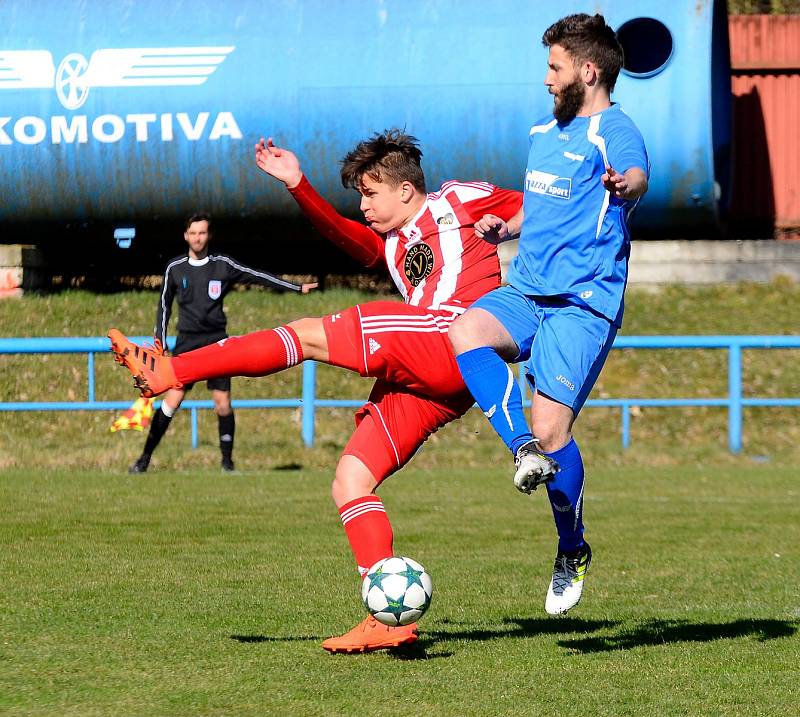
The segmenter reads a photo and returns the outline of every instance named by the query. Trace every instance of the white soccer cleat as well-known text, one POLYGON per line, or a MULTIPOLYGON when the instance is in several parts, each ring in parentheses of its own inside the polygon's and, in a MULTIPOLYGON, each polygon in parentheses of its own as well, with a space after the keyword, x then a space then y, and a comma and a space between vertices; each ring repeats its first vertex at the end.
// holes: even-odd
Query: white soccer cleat
POLYGON ((540 452, 538 448, 538 440, 534 438, 518 448, 515 458, 516 471, 513 479, 515 487, 523 493, 529 494, 541 484, 552 480, 560 469, 556 461, 540 452))
POLYGON ((564 614, 578 603, 581 598, 585 577, 591 562, 592 554, 591 549, 588 543, 584 543, 583 547, 572 553, 567 553, 559 550, 556 557, 551 581, 548 590, 545 603, 545 611, 552 615, 564 614))

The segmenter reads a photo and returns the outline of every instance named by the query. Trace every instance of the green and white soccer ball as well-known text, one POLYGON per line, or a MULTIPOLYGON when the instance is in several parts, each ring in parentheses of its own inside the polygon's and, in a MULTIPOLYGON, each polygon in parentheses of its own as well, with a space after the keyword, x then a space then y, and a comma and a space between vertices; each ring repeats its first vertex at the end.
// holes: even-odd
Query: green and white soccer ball
POLYGON ((389 626, 407 625, 417 621, 430 606, 433 588, 430 576, 419 563, 409 558, 395 556, 378 561, 364 576, 362 584, 362 599, 367 610, 380 622, 389 626))

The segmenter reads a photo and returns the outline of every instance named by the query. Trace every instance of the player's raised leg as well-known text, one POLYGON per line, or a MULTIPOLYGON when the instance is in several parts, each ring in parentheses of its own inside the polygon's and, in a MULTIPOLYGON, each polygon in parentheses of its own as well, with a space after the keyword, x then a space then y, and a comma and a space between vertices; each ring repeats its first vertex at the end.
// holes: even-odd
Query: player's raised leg
POLYGON ((128 339, 117 329, 110 329, 111 349, 117 362, 129 369, 134 378, 134 384, 144 396, 156 396, 171 388, 180 388, 183 384, 229 376, 265 376, 296 365, 307 359, 328 361, 327 340, 321 318, 305 318, 277 328, 224 339, 202 348, 187 352, 175 357, 166 357, 156 349, 138 345, 128 339))
POLYGON ((450 327, 449 336, 464 381, 494 429, 510 450, 515 460, 514 484, 521 492, 530 493, 540 484, 552 479, 558 469, 558 464, 544 454, 528 426, 523 410, 521 392, 513 372, 506 362, 517 360, 530 350, 530 339, 514 338, 513 329, 520 319, 531 311, 523 297, 513 296, 513 290, 505 291, 501 288, 482 298, 450 327), (518 304, 504 305, 505 293, 518 304))

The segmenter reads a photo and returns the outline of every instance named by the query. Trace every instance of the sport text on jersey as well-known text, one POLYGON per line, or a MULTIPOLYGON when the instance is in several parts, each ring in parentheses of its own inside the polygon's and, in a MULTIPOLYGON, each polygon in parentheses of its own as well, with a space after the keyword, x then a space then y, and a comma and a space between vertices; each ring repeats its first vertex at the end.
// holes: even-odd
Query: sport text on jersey
MULTIPOLYGON (((0 51, 0 90, 53 89, 62 105, 70 111, 79 109, 86 101, 92 88, 112 87, 197 86, 205 83, 235 47, 192 47, 101 49, 94 51, 89 60, 79 53, 67 54, 56 69, 51 52, 46 50, 0 51)), ((86 115, 52 115, 48 117, 29 115, 20 117, 0 116, 0 145, 14 144, 37 145, 49 139, 52 144, 86 143, 91 139, 104 143, 118 142, 132 129, 137 142, 145 142, 153 138, 167 143, 181 133, 189 142, 206 138, 211 141, 226 137, 241 141, 242 133, 232 112, 203 111, 191 116, 187 113, 131 113, 124 116, 108 113, 92 118, 86 115)))
POLYGON ((546 195, 566 200, 570 199, 571 195, 572 183, 571 178, 567 177, 560 177, 557 175, 536 170, 527 170, 525 177, 525 186, 526 190, 534 193, 546 195))

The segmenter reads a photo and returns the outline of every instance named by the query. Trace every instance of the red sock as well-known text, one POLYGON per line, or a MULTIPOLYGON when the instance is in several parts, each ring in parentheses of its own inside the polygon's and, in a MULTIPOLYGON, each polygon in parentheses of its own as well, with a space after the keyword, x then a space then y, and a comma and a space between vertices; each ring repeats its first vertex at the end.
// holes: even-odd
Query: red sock
POLYGON ((367 495, 349 502, 339 509, 343 525, 357 564, 359 572, 363 576, 378 560, 393 556, 393 536, 392 529, 381 500, 376 495, 367 495))
POLYGON ((227 338, 202 348, 184 353, 172 359, 172 366, 179 381, 184 384, 225 376, 264 376, 286 369, 303 361, 303 353, 298 336, 293 329, 287 326, 282 326, 275 329, 263 331, 227 338))

